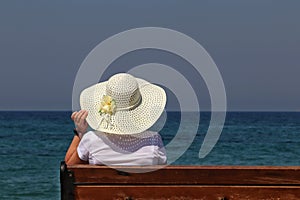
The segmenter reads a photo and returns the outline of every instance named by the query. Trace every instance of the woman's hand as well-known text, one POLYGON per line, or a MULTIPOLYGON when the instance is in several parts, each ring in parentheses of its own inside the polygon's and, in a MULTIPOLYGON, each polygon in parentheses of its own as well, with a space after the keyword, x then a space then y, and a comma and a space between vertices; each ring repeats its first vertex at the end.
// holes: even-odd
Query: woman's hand
POLYGON ((69 147, 65 157, 65 161, 67 165, 70 165, 88 163, 85 161, 81 160, 78 154, 77 149, 78 146, 82 137, 87 131, 88 125, 86 121, 87 115, 88 117, 88 112, 85 110, 81 110, 78 112, 73 112, 71 116, 71 118, 74 122, 78 133, 78 137, 74 136, 72 141, 69 147))
POLYGON ((71 116, 71 119, 74 121, 76 129, 80 136, 81 136, 85 133, 87 132, 88 125, 86 119, 88 115, 88 111, 84 110, 80 110, 79 112, 73 112, 71 116))

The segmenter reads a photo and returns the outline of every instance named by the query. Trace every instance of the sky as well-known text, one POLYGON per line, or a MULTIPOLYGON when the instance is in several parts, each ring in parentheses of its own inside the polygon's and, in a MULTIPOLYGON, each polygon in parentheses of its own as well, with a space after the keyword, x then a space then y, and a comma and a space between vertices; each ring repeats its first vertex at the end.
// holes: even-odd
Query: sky
MULTIPOLYGON (((300 1, 292 0, 281 1, 261 0, 242 1, 238 0, 184 1, 169 0, 161 1, 156 0, 152 1, 135 0, 127 1, 75 0, 71 1, 45 0, 11 0, 0 2, 0 110, 72 110, 72 92, 76 74, 87 55, 102 41, 120 32, 139 27, 162 27, 182 32, 195 40, 204 47, 216 64, 223 78, 227 99, 227 107, 229 111, 300 111, 299 75, 300 71, 300 1)), ((175 55, 157 50, 143 50, 135 52, 131 52, 117 59, 110 67, 116 71, 123 71, 144 63, 160 63, 171 66, 178 71, 184 72, 189 64, 175 55)), ((185 76, 194 86, 202 110, 210 110, 210 97, 205 83, 200 76, 189 71, 185 76)), ((171 109, 177 107, 175 96, 168 91, 169 101, 167 107, 171 109)), ((110 75, 108 71, 103 80, 110 75)))

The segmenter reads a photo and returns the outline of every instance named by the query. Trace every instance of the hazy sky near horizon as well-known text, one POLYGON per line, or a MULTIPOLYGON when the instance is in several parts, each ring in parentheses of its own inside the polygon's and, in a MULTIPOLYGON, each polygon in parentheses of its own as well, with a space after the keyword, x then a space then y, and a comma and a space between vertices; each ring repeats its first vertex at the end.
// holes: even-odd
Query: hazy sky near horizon
MULTIPOLYGON (((64 1, 54 0, 49 1, 33 0, 11 0, 0 2, 0 110, 72 110, 72 90, 76 74, 81 64, 90 51, 102 41, 115 34, 129 29, 141 27, 163 27, 179 31, 193 38, 203 46, 214 60, 223 78, 226 90, 228 110, 273 111, 300 111, 299 75, 300 71, 300 1, 292 0, 281 1, 277 0, 257 0, 241 1, 237 0, 201 1, 142 1, 138 0, 126 1, 108 1, 85 0, 64 1)), ((115 61, 111 67, 117 70, 122 71, 136 65, 154 62, 166 64, 180 71, 184 71, 185 63, 177 57, 166 52, 146 50, 138 52, 132 52, 115 61)), ((203 110, 210 110, 210 99, 204 82, 197 76, 191 73, 187 75, 191 82, 196 85, 197 94, 203 110)), ((168 108, 176 107, 176 101, 170 101, 168 108)))

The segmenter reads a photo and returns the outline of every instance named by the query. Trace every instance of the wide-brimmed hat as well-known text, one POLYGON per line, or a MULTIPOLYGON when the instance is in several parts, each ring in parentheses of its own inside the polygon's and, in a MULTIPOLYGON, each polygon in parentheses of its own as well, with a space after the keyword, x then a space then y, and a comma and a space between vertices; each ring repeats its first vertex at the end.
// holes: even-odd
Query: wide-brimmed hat
POLYGON ((166 102, 166 94, 163 88, 148 82, 142 79, 133 77, 132 75, 125 73, 121 73, 113 76, 107 81, 95 84, 83 90, 80 96, 80 103, 81 109, 89 111, 88 112, 87 122, 92 129, 108 133, 121 134, 131 134, 140 133, 148 129, 157 121, 164 110, 166 102))

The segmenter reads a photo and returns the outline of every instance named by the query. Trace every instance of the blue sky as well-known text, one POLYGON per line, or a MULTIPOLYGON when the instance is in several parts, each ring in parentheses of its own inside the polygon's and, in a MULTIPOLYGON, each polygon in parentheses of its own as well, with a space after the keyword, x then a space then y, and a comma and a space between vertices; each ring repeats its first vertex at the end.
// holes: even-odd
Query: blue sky
MULTIPOLYGON (((246 1, 231 0, 227 1, 128 1, 59 1, 55 0, 51 1, 32 0, 22 1, 11 0, 0 2, 0 110, 72 110, 72 89, 76 74, 83 60, 94 47, 110 36, 129 29, 149 26, 170 28, 181 32, 193 38, 205 48, 216 63, 223 78, 226 90, 228 110, 300 111, 300 101, 299 87, 300 61, 299 57, 300 49, 300 2, 291 0, 283 1, 256 0, 246 1)), ((120 66, 127 66, 151 62, 157 62, 167 64, 177 69, 182 68, 184 63, 179 59, 164 52, 154 51, 143 51, 129 54, 117 60, 111 65, 120 66)), ((210 100, 205 84, 199 79, 198 89, 203 110, 209 110, 210 100)), ((190 75, 191 81, 197 82, 197 76, 190 75)), ((169 107, 174 106, 170 102, 169 107)))

